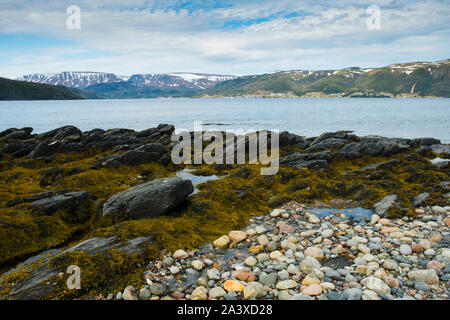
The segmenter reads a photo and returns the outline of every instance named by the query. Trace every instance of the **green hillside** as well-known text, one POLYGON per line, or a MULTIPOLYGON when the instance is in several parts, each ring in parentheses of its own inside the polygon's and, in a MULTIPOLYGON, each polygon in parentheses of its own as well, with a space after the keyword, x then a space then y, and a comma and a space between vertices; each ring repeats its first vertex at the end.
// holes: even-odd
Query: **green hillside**
POLYGON ((2 78, 0 78, 0 100, 64 100, 83 99, 83 96, 74 92, 74 90, 61 86, 55 86, 43 84, 33 83, 18 81, 2 78))
POLYGON ((174 97, 191 97, 199 93, 199 90, 186 88, 176 88, 162 89, 153 87, 138 85, 140 84, 125 82, 116 82, 118 83, 99 84, 93 85, 86 88, 86 92, 92 92, 101 97, 101 98, 114 99, 151 98, 174 97))
POLYGON ((373 69, 363 69, 355 67, 338 70, 312 71, 287 71, 255 76, 246 76, 223 82, 203 92, 203 96, 271 96, 275 95, 308 96, 340 96, 353 97, 378 96, 382 97, 389 96, 427 96, 450 97, 450 59, 438 62, 420 62, 390 65, 386 67, 373 69))

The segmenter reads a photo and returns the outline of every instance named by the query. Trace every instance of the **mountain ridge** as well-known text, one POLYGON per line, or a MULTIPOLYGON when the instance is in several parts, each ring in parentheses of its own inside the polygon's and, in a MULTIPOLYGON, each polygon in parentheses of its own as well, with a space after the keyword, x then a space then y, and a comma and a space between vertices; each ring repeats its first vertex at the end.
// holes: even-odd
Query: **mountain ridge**
POLYGON ((351 67, 338 70, 301 70, 281 71, 257 75, 245 76, 221 83, 203 92, 201 96, 216 97, 220 96, 229 97, 300 97, 388 97, 407 96, 414 97, 427 96, 450 97, 450 59, 434 62, 412 62, 401 64, 392 64, 385 67, 375 68, 367 68, 351 67))
POLYGON ((163 73, 151 73, 135 74, 128 76, 117 75, 112 73, 89 71, 65 71, 58 73, 41 73, 24 75, 16 78, 14 80, 40 83, 56 85, 63 85, 67 87, 71 87, 83 90, 91 86, 102 84, 110 84, 124 82, 131 82, 141 84, 145 86, 158 88, 183 87, 194 89, 206 89, 216 84, 221 81, 229 80, 235 78, 235 76, 229 75, 225 75, 198 73, 183 72, 163 73))
POLYGON ((237 76, 184 72, 135 74, 130 76, 118 76, 112 73, 92 72, 66 72, 50 74, 37 74, 18 77, 26 81, 71 86, 92 93, 102 98, 124 98, 205 97, 356 97, 423 97, 427 96, 444 97, 450 97, 450 59, 433 62, 418 62, 396 63, 384 67, 372 68, 351 67, 335 70, 299 70, 279 71, 256 75, 237 76))

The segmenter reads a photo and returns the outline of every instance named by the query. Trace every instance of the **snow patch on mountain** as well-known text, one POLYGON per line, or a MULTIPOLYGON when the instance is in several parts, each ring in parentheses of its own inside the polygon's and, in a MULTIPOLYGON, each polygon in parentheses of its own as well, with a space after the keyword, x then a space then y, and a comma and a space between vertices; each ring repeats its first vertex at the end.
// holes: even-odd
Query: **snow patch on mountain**
POLYGON ((34 74, 26 75, 16 78, 15 80, 30 82, 34 82, 55 85, 60 85, 68 87, 72 87, 80 89, 84 89, 89 86, 96 84, 103 83, 113 83, 117 82, 126 81, 121 77, 119 77, 114 74, 110 73, 96 72, 77 72, 68 71, 64 72, 58 73, 34 74))
POLYGON ((111 73, 95 72, 62 72, 60 73, 34 74, 26 75, 16 78, 16 80, 66 86, 80 89, 84 89, 90 86, 101 84, 108 84, 120 82, 132 82, 139 86, 145 86, 158 88, 183 87, 191 89, 206 89, 215 85, 220 82, 236 78, 236 76, 193 73, 186 73, 154 74, 137 74, 130 76, 119 76, 111 73))

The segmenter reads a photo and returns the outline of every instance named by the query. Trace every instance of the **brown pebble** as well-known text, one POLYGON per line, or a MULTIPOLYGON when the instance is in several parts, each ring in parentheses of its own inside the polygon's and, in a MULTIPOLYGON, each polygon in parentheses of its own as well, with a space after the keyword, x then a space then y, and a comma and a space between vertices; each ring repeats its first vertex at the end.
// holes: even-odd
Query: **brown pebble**
POLYGON ((242 281, 249 282, 257 281, 256 280, 256 275, 250 272, 241 272, 235 277, 240 280, 242 281))

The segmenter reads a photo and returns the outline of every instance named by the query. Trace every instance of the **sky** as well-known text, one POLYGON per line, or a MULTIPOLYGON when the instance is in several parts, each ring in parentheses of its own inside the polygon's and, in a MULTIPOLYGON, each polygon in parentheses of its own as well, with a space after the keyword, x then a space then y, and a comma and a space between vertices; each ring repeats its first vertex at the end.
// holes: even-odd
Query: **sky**
POLYGON ((450 58, 450 0, 405 1, 401 0, 344 1, 258 0, 232 1, 205 0, 193 1, 171 0, 69 0, 0 0, 0 76, 13 78, 25 74, 70 71, 98 71, 126 75, 143 73, 191 72, 240 75, 258 74, 282 70, 324 70, 357 66, 366 68, 383 66, 394 63, 418 61, 436 61, 450 58), (70 11, 73 6, 78 10, 70 11))

